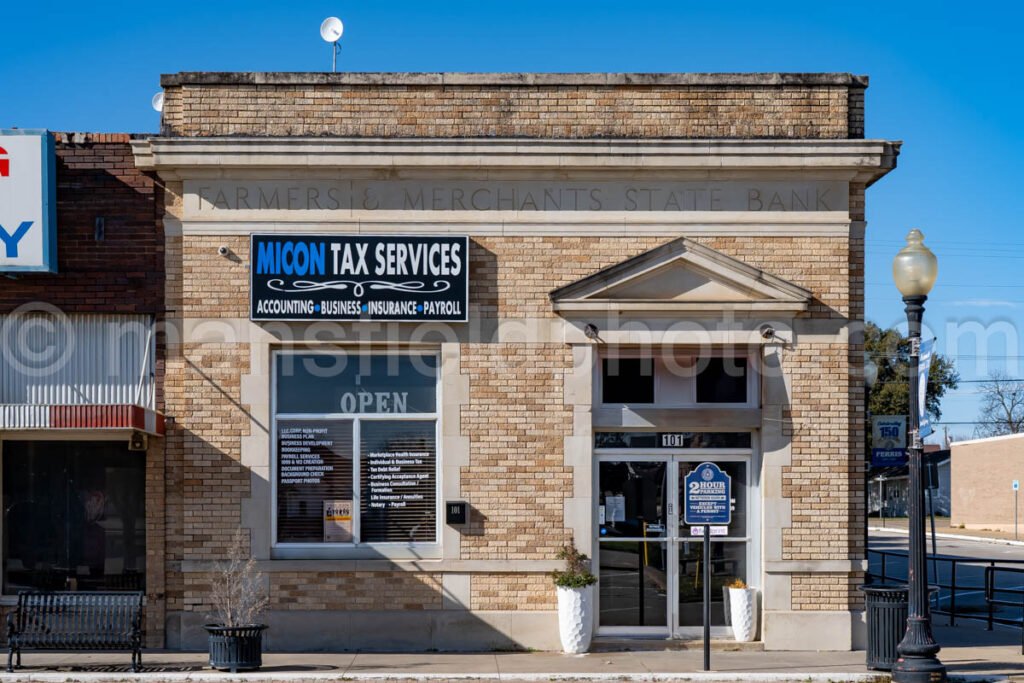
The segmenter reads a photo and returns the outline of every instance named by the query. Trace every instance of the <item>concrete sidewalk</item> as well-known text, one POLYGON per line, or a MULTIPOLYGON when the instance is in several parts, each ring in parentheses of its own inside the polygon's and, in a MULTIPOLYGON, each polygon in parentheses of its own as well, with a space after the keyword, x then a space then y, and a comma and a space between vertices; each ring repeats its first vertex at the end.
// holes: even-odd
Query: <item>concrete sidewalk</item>
MULTIPOLYGON (((889 679, 886 674, 865 669, 863 652, 805 652, 717 651, 712 653, 712 673, 702 673, 702 649, 668 649, 669 644, 638 641, 633 651, 601 652, 574 656, 555 653, 431 653, 402 654, 352 653, 266 653, 262 671, 235 675, 209 670, 204 653, 148 652, 143 654, 144 673, 130 673, 127 653, 24 653, 24 667, 13 674, 0 674, 0 681, 29 681, 98 683, 112 681, 173 682, 284 681, 291 683, 372 680, 442 681, 446 680, 517 681, 584 680, 601 681, 746 681, 759 682, 806 681, 856 681, 862 683, 889 679)), ((1020 651, 1020 631, 1007 629, 987 632, 976 625, 954 628, 936 627, 936 637, 943 646, 941 657, 952 675, 964 680, 1004 680, 1010 676, 1024 676, 1024 658, 1020 651)))
MULTIPOLYGON (((1024 546, 1024 540, 1017 539, 1012 531, 1011 532, 989 529, 966 529, 950 526, 950 519, 946 517, 936 517, 936 536, 940 538, 990 542, 1011 545, 1024 546)), ((870 518, 868 531, 900 533, 908 533, 908 523, 907 518, 886 518, 883 523, 877 518, 870 518)), ((926 526, 926 534, 930 534, 930 526, 926 526)))

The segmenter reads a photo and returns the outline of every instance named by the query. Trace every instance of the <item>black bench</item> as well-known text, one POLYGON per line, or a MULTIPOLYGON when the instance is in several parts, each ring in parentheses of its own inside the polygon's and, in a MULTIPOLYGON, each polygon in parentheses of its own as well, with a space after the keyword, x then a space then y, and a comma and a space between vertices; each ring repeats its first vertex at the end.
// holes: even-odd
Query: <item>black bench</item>
POLYGON ((6 671, 13 672, 13 659, 17 654, 17 666, 21 667, 21 650, 123 650, 132 652, 131 667, 134 673, 141 667, 141 617, 143 598, 143 592, 32 592, 19 592, 17 609, 7 615, 9 653, 6 671))

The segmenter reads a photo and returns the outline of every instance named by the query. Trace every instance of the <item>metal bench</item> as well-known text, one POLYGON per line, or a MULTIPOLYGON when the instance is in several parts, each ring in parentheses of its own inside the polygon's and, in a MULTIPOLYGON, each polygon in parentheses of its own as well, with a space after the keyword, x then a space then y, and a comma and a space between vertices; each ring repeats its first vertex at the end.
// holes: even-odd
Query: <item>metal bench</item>
POLYGON ((6 671, 14 672, 13 661, 17 654, 17 666, 21 667, 21 650, 128 650, 132 651, 131 668, 136 673, 141 665, 141 615, 143 599, 143 592, 31 592, 19 592, 17 608, 7 616, 9 652, 6 671))

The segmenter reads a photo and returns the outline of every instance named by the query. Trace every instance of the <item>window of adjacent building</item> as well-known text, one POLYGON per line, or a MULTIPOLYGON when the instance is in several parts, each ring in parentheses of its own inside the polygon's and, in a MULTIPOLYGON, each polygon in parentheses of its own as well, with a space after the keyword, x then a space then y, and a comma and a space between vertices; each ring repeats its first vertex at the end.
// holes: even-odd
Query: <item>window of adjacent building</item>
POLYGON ((145 453, 129 452, 123 442, 35 441, 8 441, 3 441, 3 593, 12 595, 22 590, 144 590, 145 569, 145 453))
POLYGON ((278 544, 413 544, 437 542, 437 355, 427 354, 278 353, 275 357, 276 410, 275 436, 276 540, 278 544))
POLYGON ((642 353, 625 350, 610 350, 600 362, 598 393, 601 404, 673 407, 684 407, 721 404, 750 405, 757 396, 756 388, 746 355, 704 355, 675 351, 642 353))

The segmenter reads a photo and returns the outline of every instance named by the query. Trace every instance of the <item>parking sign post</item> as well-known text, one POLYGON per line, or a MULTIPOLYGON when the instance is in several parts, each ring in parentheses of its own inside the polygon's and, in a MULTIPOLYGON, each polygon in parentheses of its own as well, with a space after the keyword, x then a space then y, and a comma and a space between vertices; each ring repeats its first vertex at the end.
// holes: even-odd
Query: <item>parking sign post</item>
POLYGON ((684 487, 684 523, 691 526, 703 525, 703 629, 704 671, 710 671, 710 644, 711 560, 710 543, 711 525, 723 525, 728 526, 731 522, 731 478, 714 463, 706 462, 701 464, 685 476, 684 487))
POLYGON ((1018 501, 1020 484, 1019 486, 1019 480, 1013 480, 1013 484, 1012 486, 1014 493, 1014 518, 1015 540, 1019 540, 1018 529, 1018 501))

